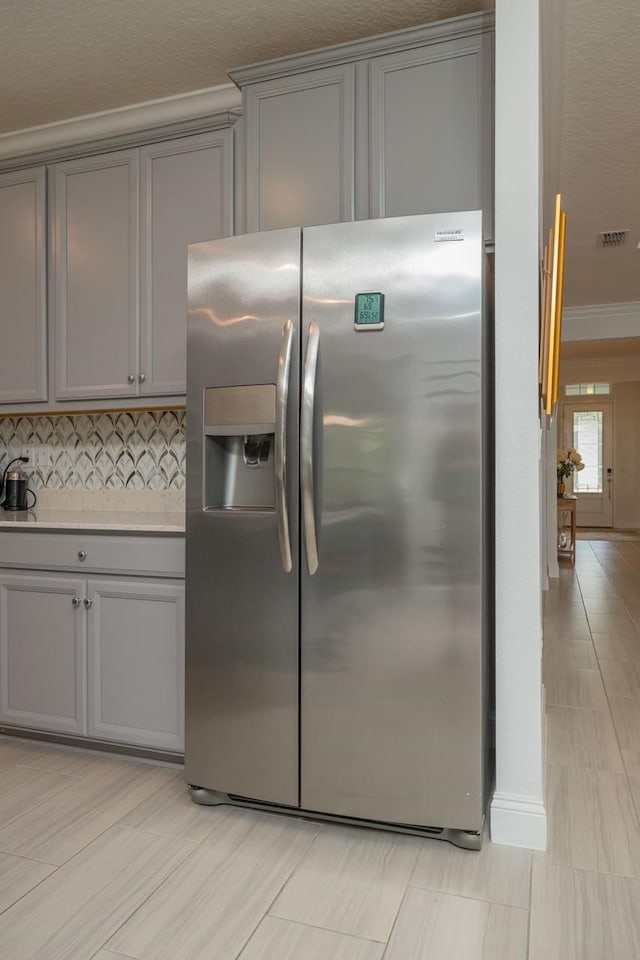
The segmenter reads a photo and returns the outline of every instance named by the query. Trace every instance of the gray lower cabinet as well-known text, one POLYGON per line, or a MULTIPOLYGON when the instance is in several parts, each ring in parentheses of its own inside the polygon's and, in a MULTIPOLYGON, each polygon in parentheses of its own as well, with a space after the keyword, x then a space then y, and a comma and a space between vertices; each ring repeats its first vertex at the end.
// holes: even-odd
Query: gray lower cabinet
POLYGON ((55 395, 58 400, 185 394, 187 244, 232 233, 233 191, 233 134, 229 128, 143 147, 60 162, 52 167, 53 188, 50 200, 53 327, 55 346, 55 395))
POLYGON ((86 729, 86 622, 81 603, 84 592, 84 580, 29 573, 18 575, 0 575, 0 719, 9 724, 75 735, 85 735, 86 729))
POLYGON ((0 175, 0 335, 3 345, 0 351, 0 403, 38 401, 47 400, 46 353, 46 292, 45 167, 39 167, 0 175))
POLYGON ((177 753, 184 750, 184 539, 175 537, 119 536, 82 533, 0 531, 0 724, 177 753))
POLYGON ((87 585, 88 696, 88 733, 91 737, 175 751, 184 750, 184 586, 180 583, 114 580, 88 580, 87 585))

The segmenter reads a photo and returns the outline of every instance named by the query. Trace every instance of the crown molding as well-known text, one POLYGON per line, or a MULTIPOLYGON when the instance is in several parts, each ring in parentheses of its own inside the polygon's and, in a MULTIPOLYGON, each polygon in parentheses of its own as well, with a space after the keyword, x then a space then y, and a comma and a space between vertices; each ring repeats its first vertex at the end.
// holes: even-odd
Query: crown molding
POLYGON ((265 61, 227 71, 227 75, 240 88, 252 83, 291 75, 370 58, 377 55, 397 53, 427 44, 476 36, 482 32, 493 32, 496 16, 490 12, 480 12, 370 37, 265 61))
POLYGON ((237 118, 234 113, 241 107, 241 94, 232 84, 214 87, 145 102, 0 135, 0 170, 46 162, 77 155, 133 146, 137 143, 208 131, 225 126, 237 118))
POLYGON ((640 301, 571 307, 563 308, 562 341, 610 339, 614 339, 640 336, 640 301))

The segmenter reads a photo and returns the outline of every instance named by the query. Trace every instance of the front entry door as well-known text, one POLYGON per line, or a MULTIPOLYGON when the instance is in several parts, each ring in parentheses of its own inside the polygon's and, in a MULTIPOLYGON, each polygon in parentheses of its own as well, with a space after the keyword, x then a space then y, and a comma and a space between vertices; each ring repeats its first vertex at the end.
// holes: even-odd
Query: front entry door
POLYGON ((613 523, 612 421, 612 409, 610 404, 597 403, 591 404, 564 404, 563 423, 563 443, 565 447, 572 447, 579 452, 586 467, 582 471, 574 473, 568 484, 570 491, 578 498, 576 518, 577 525, 584 527, 611 527, 613 523))

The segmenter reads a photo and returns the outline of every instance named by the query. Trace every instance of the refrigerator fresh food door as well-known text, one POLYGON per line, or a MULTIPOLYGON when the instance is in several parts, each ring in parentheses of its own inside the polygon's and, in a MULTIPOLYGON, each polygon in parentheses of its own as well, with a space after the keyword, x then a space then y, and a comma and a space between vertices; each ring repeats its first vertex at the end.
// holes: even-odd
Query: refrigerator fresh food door
POLYGON ((303 544, 301 562, 301 806, 306 809, 389 822, 479 830, 483 814, 485 680, 483 547, 483 367, 481 215, 473 212, 305 228, 303 242, 301 471, 303 544))
POLYGON ((196 244, 189 247, 186 619, 186 776, 189 784, 272 803, 298 805, 298 506, 300 231, 296 228, 196 244))

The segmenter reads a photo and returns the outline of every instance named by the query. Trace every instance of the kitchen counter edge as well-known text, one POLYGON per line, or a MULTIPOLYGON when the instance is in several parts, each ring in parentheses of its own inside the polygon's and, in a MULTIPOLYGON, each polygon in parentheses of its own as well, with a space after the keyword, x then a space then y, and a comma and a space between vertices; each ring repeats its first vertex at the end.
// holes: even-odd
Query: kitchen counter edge
POLYGON ((179 512, 157 512, 82 511, 36 510, 11 514, 3 511, 0 514, 0 530, 18 530, 22 532, 54 530, 86 531, 114 533, 120 532, 157 533, 180 536, 185 534, 185 521, 184 514, 179 512))

